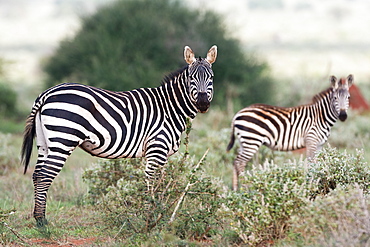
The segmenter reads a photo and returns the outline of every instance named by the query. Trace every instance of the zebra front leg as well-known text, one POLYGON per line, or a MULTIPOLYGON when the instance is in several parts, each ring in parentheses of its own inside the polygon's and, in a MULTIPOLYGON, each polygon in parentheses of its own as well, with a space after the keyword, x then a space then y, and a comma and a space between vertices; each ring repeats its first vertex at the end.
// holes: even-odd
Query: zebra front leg
POLYGON ((153 197, 155 181, 157 181, 160 176, 160 172, 166 163, 167 163, 168 159, 167 154, 168 156, 168 152, 165 148, 160 148, 159 149, 157 145, 154 146, 157 148, 151 148, 153 149, 148 148, 148 150, 146 153, 146 165, 145 169, 146 179, 148 191, 153 197))
POLYGON ((163 161, 159 162, 155 159, 149 158, 147 160, 145 172, 146 176, 147 190, 153 196, 154 196, 156 180, 157 182, 159 178, 162 170, 162 169, 167 162, 168 161, 164 162, 163 161))
POLYGON ((318 141, 316 135, 312 134, 308 134, 306 138, 306 158, 310 161, 315 162, 316 156, 318 151, 321 150, 322 147, 325 142, 322 142, 322 144, 319 143, 319 139, 318 141))

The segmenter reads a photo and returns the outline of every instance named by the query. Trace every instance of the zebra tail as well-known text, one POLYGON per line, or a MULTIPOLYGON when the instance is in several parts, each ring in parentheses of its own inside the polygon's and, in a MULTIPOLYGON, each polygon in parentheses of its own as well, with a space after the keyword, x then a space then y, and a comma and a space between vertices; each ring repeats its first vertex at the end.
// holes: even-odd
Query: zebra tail
POLYGON ((26 173, 30 160, 32 154, 33 142, 35 135, 35 115, 33 111, 27 119, 23 137, 23 142, 21 152, 21 162, 24 166, 24 174, 26 173))
POLYGON ((231 134, 230 141, 227 147, 227 152, 230 151, 234 144, 235 140, 234 129, 234 125, 232 125, 232 129, 231 134))

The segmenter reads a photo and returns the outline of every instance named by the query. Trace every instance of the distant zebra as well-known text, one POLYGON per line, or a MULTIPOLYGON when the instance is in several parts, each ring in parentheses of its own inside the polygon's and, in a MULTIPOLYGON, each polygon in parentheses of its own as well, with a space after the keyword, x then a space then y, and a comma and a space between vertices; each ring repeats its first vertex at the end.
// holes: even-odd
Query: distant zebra
POLYGON ((187 45, 184 50, 184 57, 188 65, 178 71, 171 74, 164 79, 161 86, 154 88, 144 88, 123 92, 114 92, 80 84, 68 83, 57 85, 41 93, 35 101, 31 113, 27 119, 25 129, 22 150, 22 161, 25 167, 25 174, 29 163, 35 135, 38 149, 38 157, 33 177, 35 196, 34 216, 38 226, 43 226, 46 222, 45 215, 47 192, 54 178, 59 174, 67 159, 76 147, 80 147, 92 155, 108 159, 142 157, 146 157, 146 164, 145 171, 149 189, 158 169, 165 165, 169 156, 178 151, 182 132, 186 129, 186 118, 194 119, 198 112, 204 113, 208 111, 213 95, 213 72, 211 66, 215 61, 217 56, 217 46, 210 47, 206 58, 195 58, 194 53, 187 45))
POLYGON ((231 127, 232 131, 230 143, 228 145, 227 152, 233 147, 236 133, 239 140, 240 146, 237 157, 235 158, 233 166, 233 189, 237 191, 239 175, 243 173, 247 162, 248 162, 263 144, 274 150, 285 151, 290 151, 307 147, 306 153, 308 158, 312 158, 317 150, 321 148, 327 140, 330 134, 330 130, 338 118, 342 121, 346 121, 349 104, 349 88, 353 82, 353 76, 349 75, 346 79, 342 78, 338 81, 336 77, 332 76, 330 78, 331 87, 313 97, 313 103, 295 107, 286 108, 261 104, 254 104, 237 112, 232 121, 231 127))

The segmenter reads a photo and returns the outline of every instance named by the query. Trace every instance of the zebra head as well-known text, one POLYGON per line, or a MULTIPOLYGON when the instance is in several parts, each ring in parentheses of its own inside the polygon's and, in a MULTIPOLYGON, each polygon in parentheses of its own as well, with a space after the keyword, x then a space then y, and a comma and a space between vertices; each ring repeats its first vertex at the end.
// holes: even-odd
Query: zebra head
POLYGON ((185 46, 184 51, 184 57, 185 61, 189 64, 188 69, 188 79, 187 77, 190 98, 193 103, 196 107, 199 112, 203 113, 207 112, 211 101, 213 97, 213 77, 214 75, 211 66, 215 61, 217 56, 217 46, 213 45, 209 50, 206 58, 200 58, 196 59, 194 54, 190 47, 185 46))
POLYGON ((332 102, 331 102, 334 107, 336 112, 337 112, 338 116, 341 121, 345 121, 347 117, 347 111, 349 107, 349 100, 350 96, 349 89, 352 86, 353 82, 353 75, 350 74, 347 78, 342 78, 339 80, 334 76, 330 76, 330 81, 333 89, 332 102))

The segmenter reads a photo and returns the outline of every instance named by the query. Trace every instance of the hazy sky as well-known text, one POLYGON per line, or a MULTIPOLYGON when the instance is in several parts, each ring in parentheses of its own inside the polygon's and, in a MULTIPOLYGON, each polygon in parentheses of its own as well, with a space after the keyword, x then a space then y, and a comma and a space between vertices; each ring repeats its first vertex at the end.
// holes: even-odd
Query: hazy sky
MULTIPOLYGON (((182 2, 194 8, 214 10, 225 18, 225 24, 228 28, 230 35, 239 39, 246 50, 255 52, 268 61, 272 68, 274 76, 293 77, 307 75, 321 77, 330 74, 345 76, 350 73, 355 73, 355 78, 370 82, 370 27, 370 1, 366 0, 226 0, 187 0, 182 2), (262 8, 262 4, 267 4, 268 8, 262 8)), ((60 40, 75 33, 79 26, 79 16, 88 13, 92 13, 99 4, 109 2, 101 0, 88 1, 78 0, 53 1, 49 0, 16 0, 8 1, 0 0, 0 56, 11 62, 9 66, 9 77, 16 81, 23 81, 26 77, 28 82, 32 83, 39 80, 42 75, 39 64, 40 60, 51 53, 60 40)), ((221 46, 218 52, 222 52, 221 46)))

